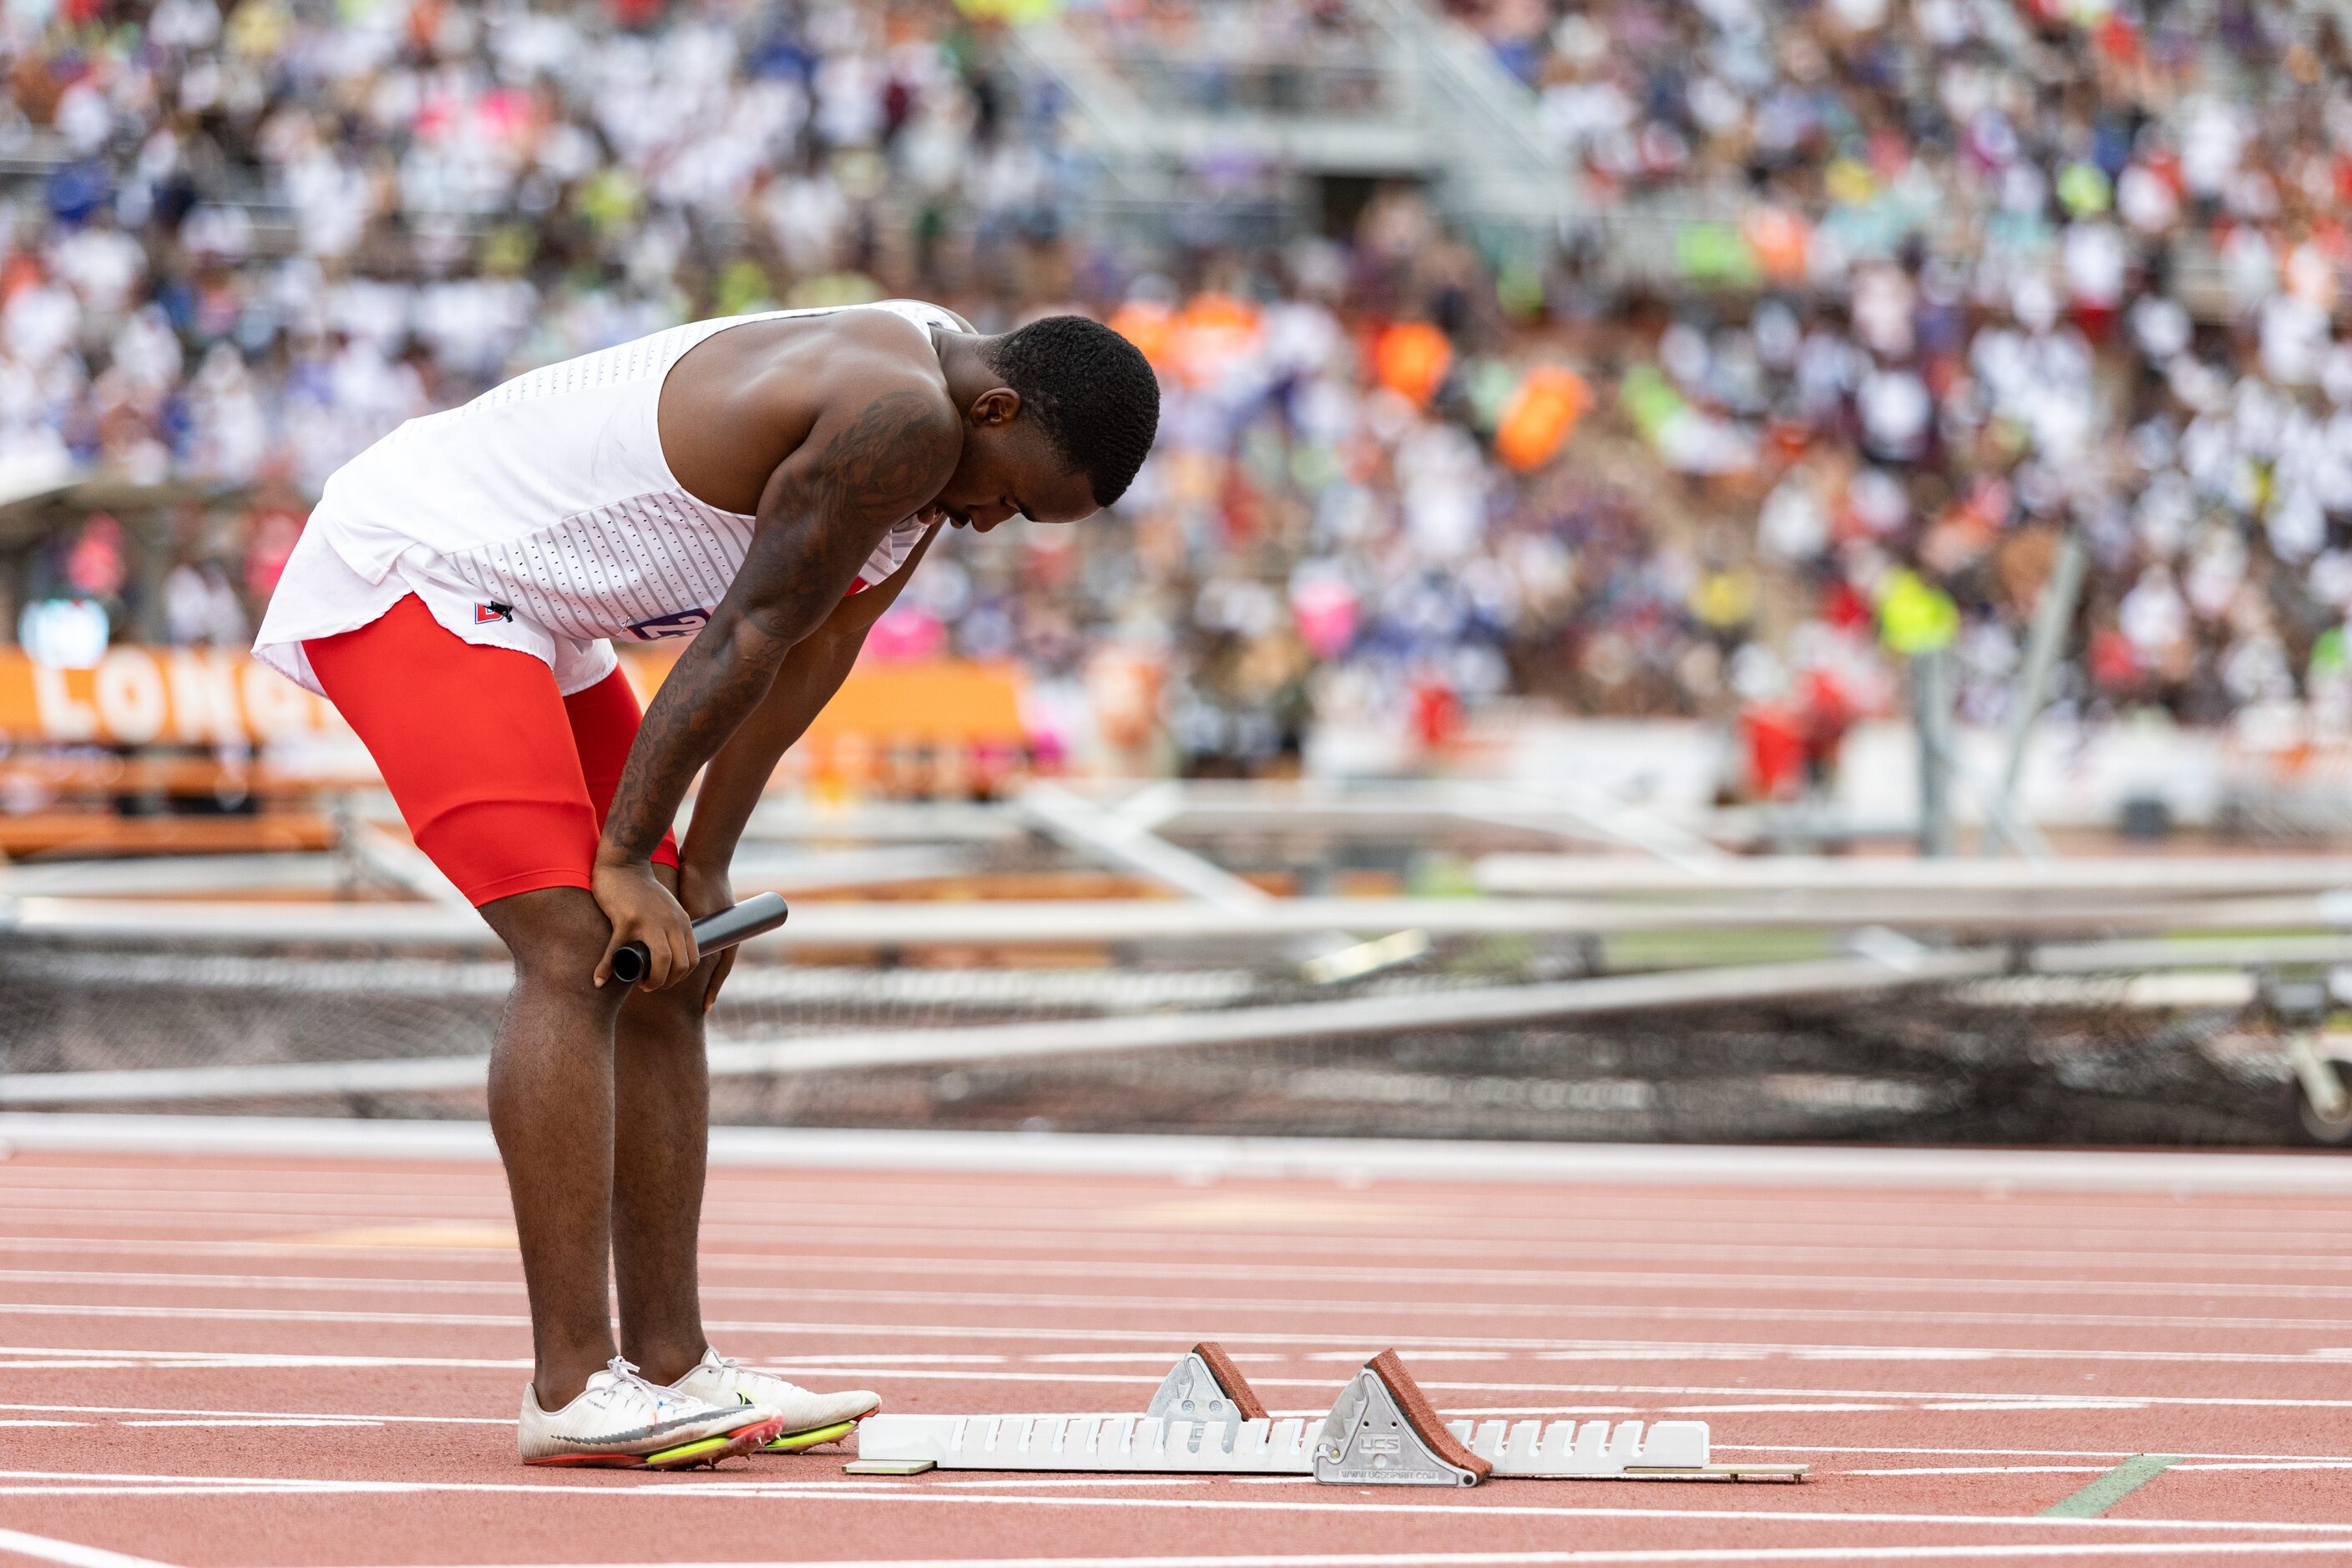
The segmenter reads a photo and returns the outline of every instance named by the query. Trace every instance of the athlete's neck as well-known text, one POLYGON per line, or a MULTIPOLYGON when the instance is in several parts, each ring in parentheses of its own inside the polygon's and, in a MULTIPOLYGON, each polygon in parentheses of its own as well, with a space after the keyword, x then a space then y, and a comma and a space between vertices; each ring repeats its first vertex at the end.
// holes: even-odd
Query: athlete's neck
POLYGON ((968 408, 982 395, 1004 384, 1002 376, 986 362, 982 346, 990 341, 976 334, 960 332, 935 326, 930 331, 950 398, 959 408, 968 408))

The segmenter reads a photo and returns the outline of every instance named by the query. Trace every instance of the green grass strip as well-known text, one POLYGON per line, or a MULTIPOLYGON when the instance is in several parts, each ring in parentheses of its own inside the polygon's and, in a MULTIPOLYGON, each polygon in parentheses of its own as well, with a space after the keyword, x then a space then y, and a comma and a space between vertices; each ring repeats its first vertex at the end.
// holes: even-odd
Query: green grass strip
POLYGON ((2179 1456, 2137 1454, 2074 1493, 2041 1511, 2040 1518, 2092 1518, 2103 1515, 2107 1510, 2180 1461, 2179 1456))

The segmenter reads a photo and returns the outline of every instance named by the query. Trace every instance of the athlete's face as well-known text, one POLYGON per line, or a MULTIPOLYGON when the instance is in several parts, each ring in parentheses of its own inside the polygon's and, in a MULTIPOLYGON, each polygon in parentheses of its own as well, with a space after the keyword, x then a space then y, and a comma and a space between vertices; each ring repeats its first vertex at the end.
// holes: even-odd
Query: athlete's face
POLYGON ((921 515, 983 533, 1017 514, 1040 522, 1073 522, 1093 515, 1097 510, 1087 476, 1069 469, 1032 420, 1020 419, 1020 395, 1008 387, 984 393, 966 413, 963 450, 953 476, 921 515))

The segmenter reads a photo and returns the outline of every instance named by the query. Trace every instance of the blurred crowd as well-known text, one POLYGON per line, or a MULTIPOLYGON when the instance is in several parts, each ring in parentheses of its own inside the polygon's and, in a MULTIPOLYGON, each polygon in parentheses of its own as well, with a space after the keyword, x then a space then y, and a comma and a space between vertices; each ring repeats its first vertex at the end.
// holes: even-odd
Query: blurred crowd
MULTIPOLYGON (((0 498, 96 472, 163 487, 164 523, 99 514, 54 533, 19 564, 7 624, 58 658, 121 637, 241 642, 326 474, 390 426, 529 367, 698 316, 919 293, 997 329, 1046 309, 1097 312, 1147 349, 1167 388, 1160 448, 1114 517, 1073 530, 1017 529, 939 551, 877 636, 876 657, 1009 657, 1028 667, 1041 742, 1113 766, 1255 772, 1286 767, 1323 732, 1388 736, 1394 763, 1445 743, 1483 704, 1533 696, 1586 713, 1768 716, 1809 737, 1901 707, 1912 655, 1949 647, 1969 719, 2001 718, 2026 622, 2063 535, 2084 542, 2092 570, 2059 700, 2082 715, 2157 708, 2197 722, 2283 703, 2352 723, 2352 358, 2336 323, 2352 243, 2336 215, 2352 191, 2352 64, 2333 25, 2284 0, 1447 0, 1514 74, 1601 215, 1543 256, 1481 254, 1408 190, 1380 192, 1330 237, 1151 253, 1074 220, 1078 177, 1046 101, 1012 88, 998 16, 931 0, 883 4, 228 0, 26 0, 0 13, 0 162, 14 171, 0 214, 0 498), (1673 271, 1630 285, 1606 264, 1616 214, 1671 226, 1673 271)), ((1236 58, 1322 61, 1315 93, 1348 95, 1366 49, 1348 4, 1111 0, 1069 18, 1126 71, 1155 60, 1199 103, 1299 109, 1294 76, 1234 70, 1236 58)))
POLYGON ((1668 466, 1735 494, 1768 587, 1786 588, 1773 637, 1738 650, 1734 689, 1835 721, 1893 699, 1902 653, 1948 644, 1961 663, 1963 713, 1995 721, 2011 695, 2023 626, 2062 532, 2079 538, 2092 560, 2075 652, 2058 686, 2066 709, 2093 715, 2152 707, 2200 722, 2293 704, 2339 730, 2350 705, 2343 625, 2352 604, 2352 355, 2339 326, 2352 242, 2341 217, 2352 186, 2352 60, 2333 12, 2261 0, 1722 0, 1548 6, 1534 0, 1455 0, 1453 8, 1534 91, 1547 132, 1617 209, 1675 216, 1682 289, 1657 311, 1654 347, 1622 382, 1623 403, 1668 466))

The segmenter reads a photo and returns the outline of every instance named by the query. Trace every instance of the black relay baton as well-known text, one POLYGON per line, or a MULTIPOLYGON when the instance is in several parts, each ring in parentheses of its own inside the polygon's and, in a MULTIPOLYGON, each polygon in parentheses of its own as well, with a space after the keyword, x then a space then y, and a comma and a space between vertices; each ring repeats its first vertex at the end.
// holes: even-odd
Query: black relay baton
MULTIPOLYGON (((785 899, 772 891, 761 893, 691 923, 699 952, 705 956, 782 926, 790 914, 785 899)), ((635 985, 648 972, 650 955, 643 942, 629 942, 614 952, 610 964, 611 977, 624 985, 635 985)))

